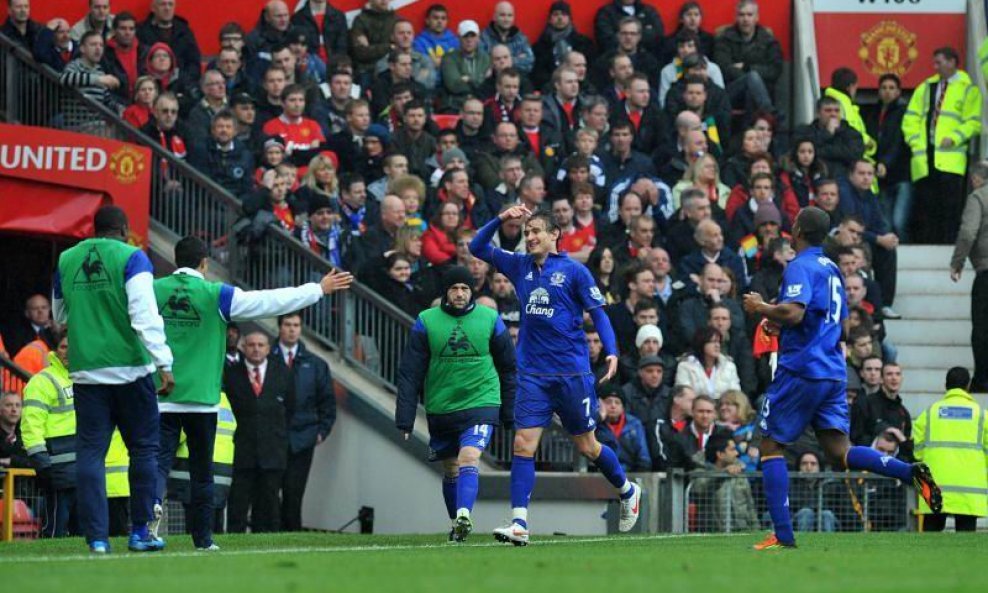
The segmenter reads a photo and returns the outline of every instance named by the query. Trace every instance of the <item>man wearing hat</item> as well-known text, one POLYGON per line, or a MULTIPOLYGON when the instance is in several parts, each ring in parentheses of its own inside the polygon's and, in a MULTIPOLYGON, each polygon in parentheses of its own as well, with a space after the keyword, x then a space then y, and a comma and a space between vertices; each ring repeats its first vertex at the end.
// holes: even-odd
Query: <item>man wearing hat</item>
POLYGON ((476 306, 472 289, 473 279, 467 267, 453 266, 444 275, 441 303, 420 313, 413 327, 399 369, 395 423, 407 441, 413 431, 418 403, 424 403, 430 436, 430 459, 443 462, 443 496, 452 526, 449 536, 450 541, 463 542, 473 529, 471 513, 478 491, 478 467, 480 456, 493 437, 494 427, 500 424, 507 429, 512 428, 516 379, 514 347, 508 331, 495 310, 476 306))
POLYGON ((596 431, 598 440, 602 443, 609 444, 617 454, 620 462, 626 472, 651 471, 651 459, 646 441, 645 430, 641 420, 632 414, 626 412, 626 402, 623 392, 613 383, 605 383, 599 389, 600 413, 602 422, 598 424, 596 431))
POLYGON ((535 88, 541 88, 550 81, 553 71, 564 63, 566 57, 572 50, 583 54, 590 62, 597 55, 592 39, 576 31, 572 21, 571 6, 562 0, 551 3, 546 27, 532 48, 535 55, 535 63, 531 75, 535 88))
POLYGON ((477 96, 480 88, 486 79, 491 68, 491 59, 487 53, 479 51, 479 36, 480 30, 478 24, 472 20, 464 20, 459 23, 457 31, 460 39, 460 47, 450 52, 443 58, 441 68, 443 85, 446 91, 445 106, 451 113, 459 110, 468 96, 472 95, 477 96))
MULTIPOLYGON (((670 389, 665 383, 665 369, 674 367, 676 361, 665 360, 665 355, 657 354, 648 354, 640 357, 636 369, 636 376, 622 387, 622 393, 629 411, 641 420, 645 426, 652 426, 665 417, 669 406, 670 389)), ((658 340, 659 348, 662 344, 662 334, 658 327, 648 324, 641 328, 638 341, 644 345, 650 340, 658 340)))
POLYGON ((350 234, 342 232, 340 224, 340 216, 329 197, 319 192, 311 192, 308 198, 308 219, 303 225, 297 226, 294 232, 297 239, 315 253, 327 260, 336 268, 342 268, 345 256, 350 247, 350 234))

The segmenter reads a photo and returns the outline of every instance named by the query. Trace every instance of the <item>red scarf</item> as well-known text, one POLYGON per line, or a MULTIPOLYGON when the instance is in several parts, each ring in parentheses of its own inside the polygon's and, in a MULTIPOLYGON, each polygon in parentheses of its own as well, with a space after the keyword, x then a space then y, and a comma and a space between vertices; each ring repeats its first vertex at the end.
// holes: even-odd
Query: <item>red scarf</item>
POLYGON ((626 424, 626 415, 622 414, 616 423, 612 423, 608 422, 608 427, 614 434, 616 438, 620 438, 621 435, 626 424))

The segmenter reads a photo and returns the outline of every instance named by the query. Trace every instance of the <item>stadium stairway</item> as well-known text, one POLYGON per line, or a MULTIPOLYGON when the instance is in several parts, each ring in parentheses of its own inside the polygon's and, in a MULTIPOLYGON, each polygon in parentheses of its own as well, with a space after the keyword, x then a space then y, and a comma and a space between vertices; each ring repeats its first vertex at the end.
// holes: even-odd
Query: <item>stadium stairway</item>
MULTIPOLYGON (((898 350, 898 361, 903 367, 904 383, 902 393, 903 401, 914 417, 943 395, 946 370, 953 366, 965 366, 973 371, 973 359, 970 347, 971 324, 970 311, 970 294, 974 276, 973 270, 968 263, 958 284, 950 281, 949 264, 953 246, 900 246, 898 257, 898 289, 894 308, 903 316, 901 320, 886 320, 887 335, 898 350)), ((982 406, 988 405, 988 397, 981 393, 977 397, 982 406)))

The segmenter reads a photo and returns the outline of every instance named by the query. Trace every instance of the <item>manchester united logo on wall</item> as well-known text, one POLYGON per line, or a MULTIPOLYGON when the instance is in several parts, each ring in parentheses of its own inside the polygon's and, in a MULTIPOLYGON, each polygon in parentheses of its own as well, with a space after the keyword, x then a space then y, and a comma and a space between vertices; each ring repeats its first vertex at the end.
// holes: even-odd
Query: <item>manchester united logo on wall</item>
POLYGON ((892 73, 901 77, 910 70, 919 54, 916 45, 917 35, 904 27, 896 21, 883 20, 868 30, 861 34, 861 46, 858 53, 865 66, 873 75, 878 76, 887 73, 892 73))
POLYGON ((145 167, 144 160, 144 155, 131 147, 125 146, 115 152, 110 159, 109 168, 120 183, 125 184, 130 184, 135 182, 143 171, 145 167))

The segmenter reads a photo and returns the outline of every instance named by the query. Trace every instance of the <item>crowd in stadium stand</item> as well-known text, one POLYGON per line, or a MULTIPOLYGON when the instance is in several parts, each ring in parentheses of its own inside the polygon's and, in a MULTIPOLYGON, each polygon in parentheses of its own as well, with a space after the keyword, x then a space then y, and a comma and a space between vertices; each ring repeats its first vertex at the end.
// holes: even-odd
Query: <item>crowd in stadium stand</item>
MULTIPOLYGON (((499 2, 489 23, 452 22, 444 5, 429 6, 424 22, 409 22, 388 7, 388 0, 370 0, 351 23, 325 0, 301 0, 293 13, 283 0, 268 1, 250 32, 231 22, 216 31, 194 31, 175 11, 192 10, 189 3, 153 0, 148 18, 109 12, 109 2, 92 0, 90 14, 74 25, 60 18, 41 26, 28 19, 28 0, 11 0, 11 16, 1 30, 87 96, 117 110, 126 120, 240 199, 257 242, 270 224, 280 227, 414 317, 438 298, 438 279, 451 264, 470 268, 475 295, 496 308, 515 334, 522 308, 508 280, 471 255, 466 247, 480 226, 514 203, 551 213, 561 230, 560 248, 588 266, 606 300, 621 352, 619 378, 602 389, 601 439, 614 445, 628 471, 713 467, 740 473, 758 468, 755 420, 758 403, 772 377, 777 340, 740 308, 740 294, 754 290, 770 301, 794 252, 789 232, 798 210, 812 204, 830 213, 833 230, 825 249, 844 274, 851 325, 847 348, 853 441, 911 461, 911 420, 899 396, 904 377, 882 323, 900 316, 894 311, 897 246, 902 242, 954 242, 964 191, 966 145, 980 132, 980 98, 951 48, 938 49, 933 59, 942 82, 919 87, 909 110, 896 75, 881 76, 878 105, 861 115, 854 102, 859 80, 851 68, 836 69, 810 123, 793 127, 776 101, 784 57, 778 41, 760 22, 757 3, 738 1, 735 23, 710 34, 699 2, 684 2, 675 31, 665 31, 657 10, 636 0, 607 1, 596 13, 593 32, 574 29, 569 2, 553 2, 540 35, 531 40, 515 26, 515 5, 499 2), (202 56, 196 40, 218 34, 221 49, 216 56, 202 56)), ((820 467, 821 456, 810 433, 789 450, 793 467, 820 467)), ((494 239, 501 249, 525 252, 522 224, 508 221, 494 239)), ((19 331, 4 334, 11 357, 51 343, 19 331)), ((586 325, 591 360, 598 375, 605 371, 599 336, 586 325)), ((46 324, 39 295, 28 302, 27 316, 35 331, 46 324)))

